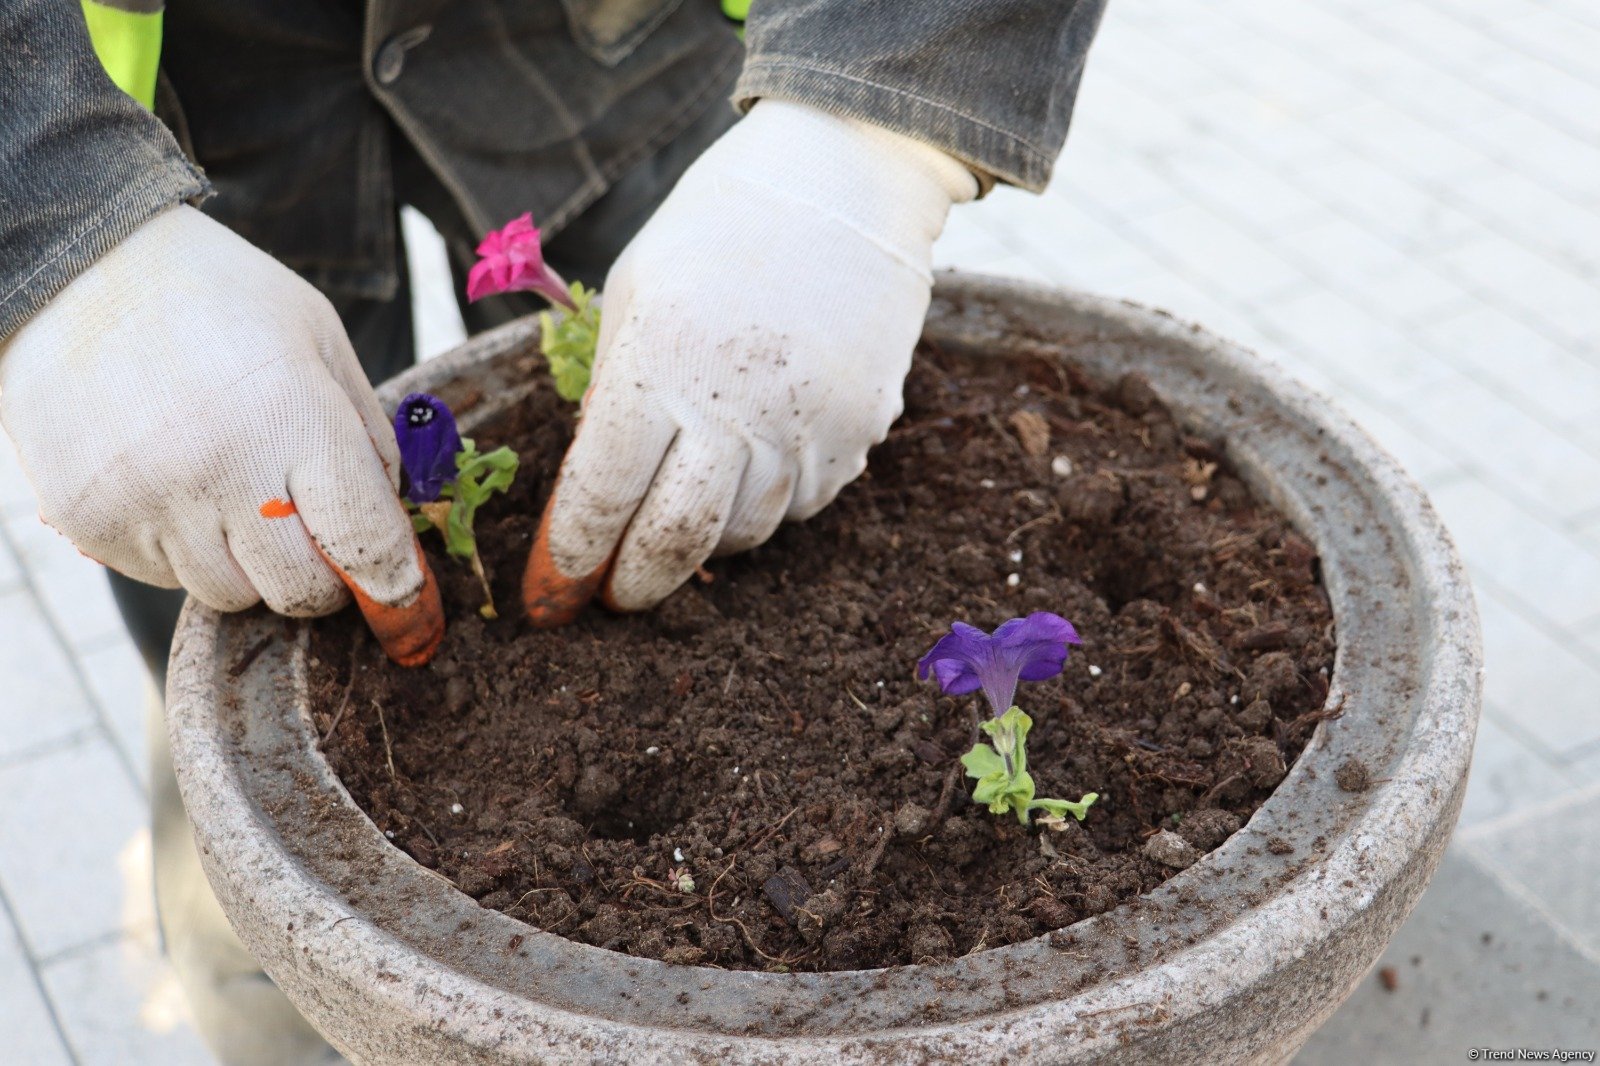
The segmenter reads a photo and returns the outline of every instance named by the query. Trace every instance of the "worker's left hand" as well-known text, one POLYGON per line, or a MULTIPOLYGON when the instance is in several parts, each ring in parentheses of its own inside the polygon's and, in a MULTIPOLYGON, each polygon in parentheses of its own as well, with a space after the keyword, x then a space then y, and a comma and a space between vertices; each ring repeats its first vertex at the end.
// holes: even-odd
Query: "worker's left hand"
POLYGON ((558 484, 544 514, 524 580, 525 605, 536 625, 559 625, 571 620, 598 589, 609 606, 629 611, 651 607, 677 588, 711 555, 740 551, 765 542, 783 520, 815 515, 864 469, 868 448, 882 440, 902 409, 902 387, 931 297, 931 249, 952 204, 973 198, 978 188, 972 172, 947 154, 903 136, 794 103, 766 100, 698 159, 609 273, 596 362, 578 437, 564 459, 558 484))

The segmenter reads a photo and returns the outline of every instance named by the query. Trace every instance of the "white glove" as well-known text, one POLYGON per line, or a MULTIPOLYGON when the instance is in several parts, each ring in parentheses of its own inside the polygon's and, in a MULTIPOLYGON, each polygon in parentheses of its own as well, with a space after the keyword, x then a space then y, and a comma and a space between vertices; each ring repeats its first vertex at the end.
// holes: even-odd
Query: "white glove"
POLYGON ((330 612, 346 601, 348 582, 388 650, 407 659, 425 658, 443 631, 438 598, 395 490, 400 466, 392 428, 367 382, 332 305, 292 271, 195 209, 178 205, 145 223, 73 281, 0 348, 0 420, 12 438, 39 501, 41 517, 90 556, 131 577, 162 587, 182 587, 214 609, 236 611, 263 600, 277 612, 306 617, 330 612))
POLYGON ((569 622, 602 581, 607 604, 626 611, 650 607, 673 591, 710 555, 744 550, 766 541, 783 520, 813 516, 864 469, 868 448, 881 441, 903 408, 902 387, 931 296, 931 249, 951 206, 977 194, 976 178, 956 159, 910 138, 796 103, 764 100, 697 160, 609 273, 595 369, 578 436, 563 462, 558 489, 547 506, 524 582, 525 605, 537 625, 569 622))

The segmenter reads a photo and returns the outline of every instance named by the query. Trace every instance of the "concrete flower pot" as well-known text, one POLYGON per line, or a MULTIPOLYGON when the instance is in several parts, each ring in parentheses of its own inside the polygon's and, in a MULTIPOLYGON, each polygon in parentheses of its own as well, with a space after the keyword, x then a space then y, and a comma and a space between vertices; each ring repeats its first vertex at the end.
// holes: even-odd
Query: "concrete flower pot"
MULTIPOLYGON (((925 334, 934 344, 995 355, 1067 353, 1098 375, 1140 370, 1189 427, 1223 439, 1240 472, 1318 546, 1340 638, 1330 701, 1342 701, 1343 715, 1322 724, 1288 776, 1239 834, 1148 896, 1053 935, 935 965, 824 974, 773 974, 672 966, 566 941, 480 906, 388 843, 351 800, 319 754, 306 703, 306 628, 259 613, 226 618, 190 602, 180 624, 167 697, 174 761, 209 879, 240 936, 301 1011, 352 1060, 365 1063, 681 1062, 686 1063, 1271 1062, 1286 1059, 1345 998, 1416 902, 1441 857, 1462 800, 1480 701, 1480 635, 1467 578, 1446 534, 1422 493, 1376 444, 1327 403, 1246 352, 1166 315, 1122 303, 1014 283, 957 275, 941 278, 925 334), (1341 790, 1334 771, 1352 757, 1370 768, 1373 784, 1360 793, 1341 790)), ((469 425, 518 400, 533 328, 522 321, 486 335, 384 387, 390 404, 412 389, 481 391, 469 425)))

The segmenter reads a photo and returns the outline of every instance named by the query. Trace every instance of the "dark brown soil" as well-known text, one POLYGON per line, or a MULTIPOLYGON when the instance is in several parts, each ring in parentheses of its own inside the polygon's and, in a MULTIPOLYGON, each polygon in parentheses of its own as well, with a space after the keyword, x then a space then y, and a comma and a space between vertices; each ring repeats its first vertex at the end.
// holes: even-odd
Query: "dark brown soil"
POLYGON ((925 351, 908 380, 907 409, 860 479, 813 521, 784 527, 763 549, 717 562, 653 613, 622 618, 595 608, 567 630, 538 633, 520 621, 517 586, 537 516, 571 431, 571 411, 549 391, 478 435, 480 446, 515 445, 525 470, 511 496, 480 511, 480 538, 505 618, 482 622, 474 578, 425 536, 452 621, 438 659, 418 672, 388 666, 350 612, 318 624, 311 649, 319 719, 331 761, 357 801, 396 844, 483 903, 562 936, 636 955, 741 969, 848 970, 943 959, 1053 931, 1148 891, 1233 833, 1279 782, 1320 718, 1335 641, 1313 549, 1231 475, 1215 445, 1184 437, 1141 379, 1128 377, 1107 393, 1050 362, 978 362, 925 351), (1042 832, 972 805, 957 759, 974 742, 977 698, 948 698, 914 677, 914 664, 956 618, 987 628, 1037 609, 1072 619, 1085 641, 1059 678, 1022 687, 1017 701, 1035 717, 1029 760, 1042 796, 1101 795, 1082 826, 1042 832))

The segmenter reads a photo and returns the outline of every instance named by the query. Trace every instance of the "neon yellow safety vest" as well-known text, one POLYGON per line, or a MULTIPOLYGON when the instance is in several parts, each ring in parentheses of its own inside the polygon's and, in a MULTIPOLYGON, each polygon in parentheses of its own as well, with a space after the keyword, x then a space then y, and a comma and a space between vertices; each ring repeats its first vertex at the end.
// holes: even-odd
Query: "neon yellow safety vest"
POLYGON ((162 0, 81 0, 91 41, 99 60, 114 83, 148 109, 153 109, 162 38, 162 0))

